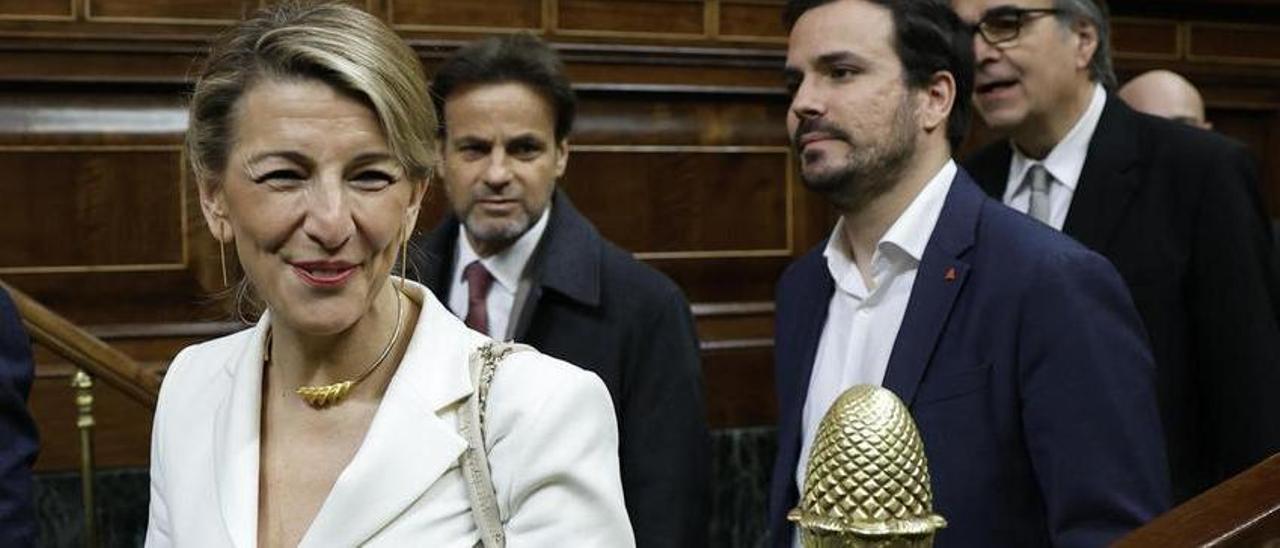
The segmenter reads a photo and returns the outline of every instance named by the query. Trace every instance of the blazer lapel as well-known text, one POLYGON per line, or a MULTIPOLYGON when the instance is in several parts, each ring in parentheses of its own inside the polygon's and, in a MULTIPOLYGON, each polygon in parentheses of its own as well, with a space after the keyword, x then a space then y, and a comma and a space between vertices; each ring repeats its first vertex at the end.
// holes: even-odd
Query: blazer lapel
POLYGON ((527 268, 532 282, 525 300, 519 308, 520 314, 512 332, 514 340, 524 342, 538 305, 548 289, 584 306, 595 307, 599 305, 601 296, 602 241, 595 229, 575 208, 563 190, 555 190, 547 226, 527 268))
POLYGON ((920 381, 933 354, 956 299, 965 283, 970 266, 960 258, 973 244, 983 196, 980 190, 962 169, 954 180, 918 270, 905 315, 899 330, 882 385, 891 390, 910 407, 920 381))
POLYGON ((1005 140, 988 146, 966 160, 964 167, 987 195, 998 201, 1003 201, 1012 160, 1012 149, 1009 142, 1005 140))
POLYGON ((215 420, 215 474, 221 518, 234 545, 238 547, 251 547, 256 545, 260 448, 260 418, 264 335, 270 320, 268 314, 264 313, 244 346, 227 364, 228 372, 232 377, 231 389, 218 411, 215 420))
POLYGON ((1090 143, 1085 163, 1063 228, 1064 232, 1094 250, 1105 250, 1124 216, 1126 210, 1141 183, 1139 172, 1135 169, 1139 155, 1140 145, 1133 118, 1135 114, 1114 97, 1110 95, 1090 143))
POLYGON ((356 546, 365 543, 420 498, 459 458, 467 443, 457 432, 451 409, 473 391, 468 364, 473 338, 443 306, 425 296, 425 288, 413 283, 406 289, 423 308, 409 346, 360 447, 351 462, 339 477, 302 541, 301 546, 356 546))
POLYGON ((410 250, 413 267, 410 275, 434 293, 441 302, 447 302, 452 283, 451 276, 460 226, 459 222, 450 215, 428 234, 416 237, 410 250))

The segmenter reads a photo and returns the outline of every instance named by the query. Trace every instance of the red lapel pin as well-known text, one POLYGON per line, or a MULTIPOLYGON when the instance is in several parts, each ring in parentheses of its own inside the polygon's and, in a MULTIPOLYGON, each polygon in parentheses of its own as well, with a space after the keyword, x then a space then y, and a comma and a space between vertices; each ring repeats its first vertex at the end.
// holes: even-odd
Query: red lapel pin
POLYGON ((949 267, 945 273, 944 278, 945 282, 951 282, 957 279, 957 275, 955 267, 949 267))

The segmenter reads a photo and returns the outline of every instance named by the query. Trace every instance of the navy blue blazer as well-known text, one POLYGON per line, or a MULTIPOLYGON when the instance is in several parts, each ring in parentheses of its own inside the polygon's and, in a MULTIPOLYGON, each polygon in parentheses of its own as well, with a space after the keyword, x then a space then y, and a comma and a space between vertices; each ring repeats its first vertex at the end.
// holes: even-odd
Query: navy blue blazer
MULTIPOLYGON (((930 466, 935 508, 950 524, 937 535, 937 546, 1102 546, 1165 511, 1169 500, 1168 476, 1154 386, 1154 366, 1141 323, 1120 277, 1106 260, 1063 235, 986 197, 963 169, 956 176, 921 262, 883 383, 908 405, 921 433, 930 466)), ((784 514, 798 502, 795 473, 800 445, 802 411, 812 368, 834 286, 822 252, 823 243, 788 268, 777 287, 776 386, 780 408, 779 446, 770 493, 770 524, 774 546, 789 546, 793 531, 784 514)))
POLYGON ((27 401, 33 379, 34 369, 29 339, 22 327, 21 320, 7 293, 0 288, 0 546, 34 546, 37 538, 37 526, 34 503, 31 469, 36 457, 38 448, 37 429, 27 407, 27 401))

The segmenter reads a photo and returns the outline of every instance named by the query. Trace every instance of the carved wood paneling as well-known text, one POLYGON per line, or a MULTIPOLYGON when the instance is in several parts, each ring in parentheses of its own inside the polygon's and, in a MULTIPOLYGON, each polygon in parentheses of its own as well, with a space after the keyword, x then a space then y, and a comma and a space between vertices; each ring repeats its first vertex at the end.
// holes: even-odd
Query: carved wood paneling
POLYGON ((11 243, 0 248, 0 273, 87 272, 98 270, 164 270, 184 268, 184 195, 180 153, 172 147, 30 147, 0 147, 0 173, 8 174, 0 185, 0 201, 5 204, 5 214, 0 216, 0 232, 11 243))
POLYGON ((1116 58, 1139 58, 1171 60, 1179 58, 1183 53, 1182 29, 1176 21, 1129 18, 1117 18, 1112 21, 1112 47, 1116 58))
POLYGON ((1195 61, 1249 64, 1280 65, 1280 40, 1276 40, 1280 33, 1280 25, 1256 25, 1196 23, 1188 26, 1188 58, 1195 61))
POLYGON ((612 88, 595 88, 579 94, 582 100, 572 139, 573 144, 607 145, 736 146, 787 147, 788 141, 784 124, 779 122, 785 118, 786 98, 782 93, 760 94, 718 95, 714 93, 694 93, 628 92, 619 86, 612 88))
POLYGON ((478 31, 489 29, 540 29, 544 27, 543 2, 539 0, 388 0, 389 21, 398 27, 416 30, 465 30, 472 29, 478 31))
POLYGON ((773 361, 771 344, 765 341, 743 341, 739 344, 704 351, 702 358, 709 421, 715 427, 737 427, 775 424, 777 416, 777 401, 773 389, 773 361))
POLYGON ((594 222, 605 237, 643 257, 712 259, 726 257, 791 255, 790 214, 789 156, 787 148, 731 149, 688 147, 584 147, 575 147, 563 184, 578 205, 591 213, 594 222))
POLYGON ((72 18, 75 14, 75 0, 0 0, 0 20, 39 20, 46 19, 55 20, 72 18))
POLYGON ((86 15, 89 20, 176 22, 195 24, 223 24, 240 19, 259 7, 259 0, 88 0, 88 9, 86 15))
POLYGON ((743 41, 757 41, 775 43, 785 43, 786 35, 781 19, 781 13, 784 2, 780 0, 721 0, 719 7, 719 22, 718 35, 726 40, 743 41))
POLYGON ((664 37, 703 37, 706 33, 704 3, 700 0, 631 0, 624 2, 613 0, 557 0, 557 33, 566 35, 664 37))

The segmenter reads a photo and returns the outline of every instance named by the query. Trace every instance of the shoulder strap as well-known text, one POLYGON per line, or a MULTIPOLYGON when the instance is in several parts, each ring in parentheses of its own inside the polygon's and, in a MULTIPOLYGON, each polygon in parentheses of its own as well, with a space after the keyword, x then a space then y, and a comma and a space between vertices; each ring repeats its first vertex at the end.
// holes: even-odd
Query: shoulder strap
POLYGON ((472 513, 480 533, 482 545, 486 548, 505 548, 505 538, 499 509, 487 459, 484 424, 485 411, 489 390, 498 364, 511 352, 532 349, 525 345, 490 341, 476 348, 471 354, 469 362, 474 392, 465 402, 461 411, 460 430, 467 443, 467 448, 461 456, 461 466, 472 508, 472 513))

